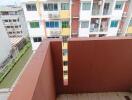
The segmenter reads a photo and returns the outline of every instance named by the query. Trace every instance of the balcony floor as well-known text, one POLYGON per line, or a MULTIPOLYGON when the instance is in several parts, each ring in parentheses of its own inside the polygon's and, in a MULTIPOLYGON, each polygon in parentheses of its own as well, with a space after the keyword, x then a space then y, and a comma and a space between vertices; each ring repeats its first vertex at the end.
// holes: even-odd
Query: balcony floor
POLYGON ((110 92, 106 93, 90 93, 76 94, 67 94, 59 95, 57 98, 57 100, 132 100, 132 93, 124 92, 110 92))

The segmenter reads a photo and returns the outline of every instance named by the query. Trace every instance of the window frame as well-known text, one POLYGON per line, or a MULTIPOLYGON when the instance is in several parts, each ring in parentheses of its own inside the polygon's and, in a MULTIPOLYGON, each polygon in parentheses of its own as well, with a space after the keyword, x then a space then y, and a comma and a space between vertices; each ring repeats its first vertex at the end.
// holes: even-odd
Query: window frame
POLYGON ((132 18, 129 23, 129 27, 131 27, 132 25, 132 18))
POLYGON ((33 37, 33 41, 36 42, 42 42, 42 37, 33 37))
POLYGON ((58 11, 58 3, 44 3, 43 6, 44 11, 58 11), (51 6, 51 7, 50 8, 50 6, 51 6))
POLYGON ((110 28, 111 26, 111 28, 115 28, 118 27, 119 21, 120 20, 111 20, 110 28), (113 24, 113 25, 112 26, 112 24, 113 24))
POLYGON ((116 1, 115 6, 115 10, 122 10, 124 3, 124 1, 116 1))
POLYGON ((59 28, 59 21, 46 21, 46 28, 59 28), (52 25, 53 25, 53 26, 52 27, 52 25))
POLYGON ((68 3, 61 3, 61 10, 69 10, 70 8, 70 4, 68 3), (68 7, 68 8, 67 9, 67 7, 68 7))
POLYGON ((28 24, 30 24, 30 28, 40 28, 40 23, 37 21, 33 21, 28 24), (38 23, 38 27, 37 25, 38 23), (36 25, 35 26, 35 24, 36 24, 36 25))
POLYGON ((70 27, 69 22, 70 21, 62 21, 61 24, 62 24, 61 27, 64 28, 69 28, 70 27))
POLYGON ((35 3, 31 3, 33 4, 26 4, 26 10, 29 11, 37 11, 37 7, 35 3))
POLYGON ((85 28, 89 28, 89 22, 90 21, 81 21, 80 24, 80 28, 85 28), (88 25, 86 26, 87 23, 88 25), (85 25, 83 25, 84 23, 85 25), (86 27, 84 27, 84 26, 85 26, 86 27))
POLYGON ((81 10, 85 11, 86 10, 91 10, 91 2, 89 1, 85 2, 83 2, 81 3, 82 7, 81 5, 81 10), (85 7, 84 5, 85 3, 85 7), (86 6, 86 4, 87 4, 87 5, 86 6))

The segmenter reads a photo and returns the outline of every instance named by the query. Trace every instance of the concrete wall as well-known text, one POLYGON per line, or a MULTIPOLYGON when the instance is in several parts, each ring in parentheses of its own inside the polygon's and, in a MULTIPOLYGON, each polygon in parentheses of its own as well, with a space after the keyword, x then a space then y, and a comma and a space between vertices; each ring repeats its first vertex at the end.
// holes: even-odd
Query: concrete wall
POLYGON ((42 43, 34 55, 32 59, 28 65, 24 72, 13 91, 10 96, 8 100, 55 100, 56 95, 55 92, 54 80, 53 71, 52 60, 51 55, 49 42, 47 41, 46 41, 42 43))
POLYGON ((10 53, 11 47, 11 43, 7 34, 4 27, 1 19, 0 20, 0 35, 1 33, 0 40, 0 64, 7 58, 10 53))
POLYGON ((56 94, 69 93, 75 93, 92 92, 96 92, 125 91, 129 91, 132 87, 132 61, 131 63, 132 55, 132 48, 131 44, 132 42, 132 38, 120 38, 114 38, 110 37, 108 38, 77 38, 69 40, 68 45, 68 85, 64 87, 63 78, 63 70, 61 44, 61 40, 46 40, 42 43, 27 67, 21 78, 14 89, 9 98, 9 100, 55 100, 56 94))
POLYGON ((131 45, 132 39, 114 38, 102 38, 98 39, 94 38, 92 39, 78 39, 70 40, 68 43, 68 55, 69 53, 68 60, 68 85, 67 87, 68 93, 87 92, 97 92, 116 91, 127 91, 131 89, 132 87, 132 61, 131 63, 132 55, 132 47, 131 45))

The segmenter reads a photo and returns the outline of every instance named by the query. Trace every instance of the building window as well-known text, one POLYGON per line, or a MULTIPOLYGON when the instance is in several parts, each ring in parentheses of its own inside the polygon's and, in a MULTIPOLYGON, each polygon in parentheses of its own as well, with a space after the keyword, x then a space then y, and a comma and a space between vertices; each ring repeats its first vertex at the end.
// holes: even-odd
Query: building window
POLYGON ((18 26, 15 26, 15 28, 18 28, 18 26))
POLYGON ((33 37, 34 42, 41 42, 42 40, 42 38, 40 37, 33 37))
POLYGON ((51 3, 46 4, 42 5, 44 6, 44 10, 47 11, 57 11, 58 9, 58 4, 54 3, 55 4, 51 3))
POLYGON ((16 22, 16 19, 13 19, 13 22, 16 22))
POLYGON ((121 10, 123 6, 124 2, 122 1, 116 1, 115 10, 121 10))
POLYGON ((98 37, 98 35, 96 34, 89 34, 89 37, 98 37))
POLYGON ((4 22, 8 22, 8 20, 4 20, 4 22))
POLYGON ((9 19, 9 22, 11 22, 13 21, 9 19))
POLYGON ((61 10, 69 10, 69 3, 61 3, 61 10))
POLYGON ((37 11, 36 4, 26 4, 27 11, 37 11))
POLYGON ((10 34, 12 34, 12 32, 7 32, 10 34))
POLYGON ((11 26, 11 28, 14 28, 14 26, 11 26))
POLYGON ((9 15, 9 12, 3 11, 0 13, 3 15, 9 15))
POLYGON ((6 28, 10 28, 10 26, 6 26, 6 28))
POLYGON ((88 28, 89 26, 89 21, 81 21, 81 28, 88 28))
POLYGON ((84 2, 86 3, 82 3, 82 10, 90 10, 91 6, 91 3, 89 2, 84 2))
POLYGON ((111 22, 111 27, 117 27, 118 23, 118 21, 114 20, 112 21, 111 22))
POLYGON ((129 25, 130 26, 132 26, 132 20, 131 18, 129 25))
POLYGON ((66 40, 70 37, 68 36, 63 36, 62 38, 64 43, 67 43, 68 40, 66 40))
POLYGON ((50 21, 46 22, 46 27, 49 28, 58 28, 59 26, 59 22, 57 21, 50 21))
POLYGON ((30 22, 30 27, 33 28, 39 28, 39 22, 30 22))
POLYGON ((63 61, 63 65, 66 66, 68 65, 68 61, 63 61))
POLYGON ((17 33, 20 33, 18 30, 17 33))
POLYGON ((105 34, 99 34, 99 37, 105 37, 107 35, 105 34))
POLYGON ((63 56, 68 55, 68 50, 67 49, 63 49, 63 55, 65 55, 63 56))
POLYGON ((69 28, 69 21, 62 21, 62 28, 69 28))

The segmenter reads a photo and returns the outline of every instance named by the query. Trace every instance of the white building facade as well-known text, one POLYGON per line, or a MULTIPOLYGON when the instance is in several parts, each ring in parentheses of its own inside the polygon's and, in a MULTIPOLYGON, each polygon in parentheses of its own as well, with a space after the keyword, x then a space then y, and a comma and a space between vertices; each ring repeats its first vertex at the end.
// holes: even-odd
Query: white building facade
POLYGON ((0 40, 0 66, 8 57, 9 56, 10 56, 11 47, 11 43, 5 29, 2 23, 1 16, 0 19, 0 35, 1 33, 0 40))
POLYGON ((27 25, 25 19, 24 13, 22 8, 21 7, 9 6, 1 6, 0 8, 0 12, 1 18, 3 22, 3 24, 9 37, 11 38, 26 37, 28 36, 28 32, 27 25))
POLYGON ((43 38, 50 37, 60 37, 64 36, 73 37, 93 37, 112 36, 117 36, 118 31, 126 2, 128 1, 126 0, 29 0, 31 1, 23 2, 22 5, 26 19, 27 24, 30 38, 32 43, 33 50, 36 50, 43 39, 43 38))

